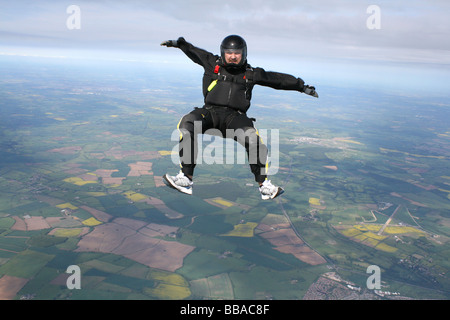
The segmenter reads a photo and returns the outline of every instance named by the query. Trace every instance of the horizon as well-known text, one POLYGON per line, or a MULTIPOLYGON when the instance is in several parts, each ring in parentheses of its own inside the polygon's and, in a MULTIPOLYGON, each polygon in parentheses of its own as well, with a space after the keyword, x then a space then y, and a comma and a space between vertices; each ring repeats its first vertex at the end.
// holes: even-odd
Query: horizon
MULTIPOLYGON (((307 63, 299 61, 288 61, 281 59, 271 59, 264 63, 264 57, 256 55, 255 59, 249 58, 249 62, 255 67, 261 67, 268 71, 273 71, 287 73, 303 79, 306 84, 314 85, 320 94, 320 87, 333 87, 363 89, 372 89, 393 94, 416 96, 428 95, 432 97, 439 97, 444 98, 448 97, 448 85, 450 78, 450 74, 443 65, 432 63, 424 63, 414 64, 410 63, 354 61, 340 60, 336 59, 327 61, 313 60, 307 63), (252 63, 254 60, 257 64, 252 63)), ((177 69, 188 73, 189 77, 196 77, 200 86, 203 69, 191 61, 184 54, 181 50, 174 48, 162 48, 173 51, 168 54, 158 53, 139 54, 126 52, 116 53, 94 50, 70 51, 41 50, 33 51, 22 48, 13 52, 0 51, 0 59, 13 58, 21 58, 25 59, 34 58, 40 59, 40 63, 52 63, 76 65, 83 67, 99 67, 99 64, 110 65, 120 68, 124 66, 134 67, 148 67, 152 70, 168 70, 177 69)), ((169 72, 166 77, 172 77, 169 72)))
POLYGON ((131 62, 160 65, 176 64, 188 70, 201 70, 178 49, 159 47, 162 41, 184 36, 188 42, 218 55, 220 40, 228 34, 239 34, 247 40, 250 64, 267 70, 288 73, 301 78, 308 84, 319 87, 322 83, 381 87, 396 92, 424 93, 442 96, 447 94, 450 77, 450 46, 447 41, 450 25, 445 13, 450 6, 446 1, 433 0, 424 4, 417 1, 402 1, 394 3, 380 1, 375 7, 368 1, 341 1, 338 7, 334 2, 326 1, 320 5, 293 1, 259 3, 255 1, 244 2, 232 1, 227 4, 212 4, 206 1, 197 1, 190 3, 174 0, 162 3, 153 1, 145 2, 136 0, 124 4, 115 0, 105 1, 84 1, 54 3, 50 1, 35 2, 23 0, 5 4, 0 15, 0 56, 24 56, 58 58, 72 60, 87 59, 131 62))

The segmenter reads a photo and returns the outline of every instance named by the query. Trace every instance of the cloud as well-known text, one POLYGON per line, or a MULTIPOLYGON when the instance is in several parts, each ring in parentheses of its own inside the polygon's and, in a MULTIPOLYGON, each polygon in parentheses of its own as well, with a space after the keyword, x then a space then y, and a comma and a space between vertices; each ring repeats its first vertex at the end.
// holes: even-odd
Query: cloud
POLYGON ((143 51, 160 50, 159 42, 181 36, 201 47, 217 52, 221 39, 227 35, 234 33, 243 35, 249 44, 249 52, 264 55, 309 56, 324 59, 342 58, 437 63, 450 63, 450 44, 447 40, 450 28, 450 22, 447 16, 450 4, 447 0, 430 0, 426 2, 417 0, 377 1, 381 15, 381 30, 369 30, 365 24, 369 16, 366 10, 373 1, 365 0, 325 0, 320 2, 291 0, 265 1, 255 1, 229 0, 225 2, 198 0, 187 1, 183 0, 150 1, 136 0, 125 1, 111 0, 37 1, 20 0, 5 2, 0 13, 0 39, 4 45, 63 48, 143 51), (67 15, 66 8, 72 4, 78 5, 81 10, 81 30, 69 30, 66 26, 67 15))

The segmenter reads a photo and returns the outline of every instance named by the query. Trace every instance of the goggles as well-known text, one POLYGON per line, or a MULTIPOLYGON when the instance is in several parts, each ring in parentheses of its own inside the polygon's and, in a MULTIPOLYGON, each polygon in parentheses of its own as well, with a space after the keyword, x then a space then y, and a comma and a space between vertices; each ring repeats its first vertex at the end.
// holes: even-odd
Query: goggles
POLYGON ((233 53, 238 54, 242 54, 243 52, 243 50, 241 49, 225 49, 224 52, 226 54, 231 54, 233 53))

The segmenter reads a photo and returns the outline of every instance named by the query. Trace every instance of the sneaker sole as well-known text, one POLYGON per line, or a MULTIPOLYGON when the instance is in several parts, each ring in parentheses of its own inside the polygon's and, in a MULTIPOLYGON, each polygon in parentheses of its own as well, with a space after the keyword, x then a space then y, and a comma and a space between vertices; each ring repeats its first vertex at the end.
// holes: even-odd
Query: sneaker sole
POLYGON ((166 173, 163 177, 163 181, 170 187, 177 190, 182 193, 190 195, 192 195, 192 187, 188 188, 181 187, 176 185, 172 179, 166 173))
POLYGON ((273 199, 280 195, 284 193, 284 189, 280 187, 278 187, 277 192, 274 196, 270 197, 271 196, 263 196, 262 194, 262 199, 264 200, 268 200, 273 199))

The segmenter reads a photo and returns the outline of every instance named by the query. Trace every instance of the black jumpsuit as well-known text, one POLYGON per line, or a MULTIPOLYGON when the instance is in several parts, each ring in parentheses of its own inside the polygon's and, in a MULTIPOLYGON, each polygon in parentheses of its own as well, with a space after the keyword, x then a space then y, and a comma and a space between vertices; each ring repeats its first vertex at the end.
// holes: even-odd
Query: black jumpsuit
POLYGON ((263 182, 267 176, 267 161, 268 151, 259 136, 253 124, 253 119, 248 118, 246 113, 249 108, 253 88, 255 84, 270 87, 276 89, 303 91, 304 85, 303 80, 287 74, 267 71, 261 68, 253 68, 247 64, 239 68, 228 68, 223 65, 220 57, 197 47, 187 42, 182 38, 178 38, 178 46, 191 60, 204 68, 203 84, 204 106, 200 108, 196 108, 180 120, 178 127, 180 134, 179 152, 182 172, 186 175, 193 175, 197 157, 197 145, 196 134, 203 133, 211 129, 217 129, 225 139, 231 131, 236 133, 231 137, 245 147, 251 170, 257 182, 263 182))

